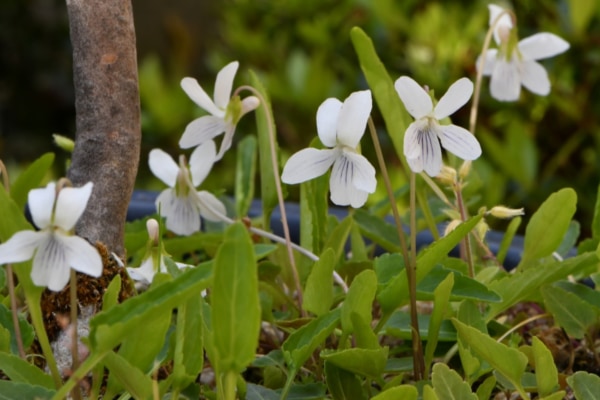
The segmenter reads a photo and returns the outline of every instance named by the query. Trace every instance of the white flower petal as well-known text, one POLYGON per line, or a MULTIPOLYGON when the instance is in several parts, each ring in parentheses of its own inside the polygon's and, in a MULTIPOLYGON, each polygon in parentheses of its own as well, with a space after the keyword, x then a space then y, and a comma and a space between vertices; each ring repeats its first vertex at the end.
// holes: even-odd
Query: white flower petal
POLYGON ((545 68, 540 64, 535 61, 527 61, 522 64, 522 85, 533 93, 544 96, 548 95, 550 92, 551 85, 545 68))
POLYGON ((419 157, 421 154, 421 149, 419 137, 420 131, 424 130, 428 128, 428 122, 425 120, 417 120, 410 124, 405 133, 404 138, 404 144, 403 148, 404 154, 407 159, 413 159, 419 157))
POLYGON ((476 64, 478 71, 481 67, 482 60, 485 60, 484 69, 482 73, 484 76, 488 76, 492 74, 497 59, 498 49, 491 49, 486 51, 485 57, 479 56, 477 60, 476 64))
POLYGON ((46 232, 40 241, 38 249, 34 256, 33 265, 31 273, 32 282, 37 286, 42 286, 54 291, 61 291, 69 280, 70 273, 70 269, 67 263, 65 248, 59 236, 46 232))
POLYGON ((375 176, 376 172, 375 169, 367 159, 363 155, 347 151, 344 151, 343 156, 347 158, 352 165, 352 183, 354 187, 365 192, 372 193, 375 191, 377 182, 375 176))
POLYGON ((216 197, 212 193, 205 191, 198 191, 197 194, 200 200, 199 205, 199 211, 201 216, 206 219, 210 221, 223 221, 223 216, 226 216, 226 209, 223 203, 216 197))
POLYGON ((169 187, 175 187, 180 168, 170 155, 160 149, 154 149, 150 151, 148 161, 149 167, 153 174, 169 187))
POLYGON ((335 98, 327 98, 319 107, 317 113, 316 120, 318 136, 324 145, 331 148, 335 147, 337 143, 337 127, 338 121, 342 107, 342 102, 335 98))
POLYGON ((438 102, 434 110, 434 115, 436 119, 440 120, 452 114, 466 103, 470 98, 473 92, 473 83, 467 78, 461 78, 451 85, 447 91, 438 102))
POLYGON ((191 173, 193 186, 196 187, 200 185, 208 175, 216 159, 216 145, 211 139, 196 148, 191 154, 189 162, 189 166, 191 173))
POLYGON ((519 99, 521 88, 521 77, 518 63, 514 59, 509 62, 502 59, 498 59, 495 64, 491 77, 490 89, 492 97, 501 101, 515 101, 519 99))
POLYGON ((196 103, 200 107, 211 114, 220 117, 224 117, 225 111, 218 108, 199 84, 196 79, 188 77, 184 77, 181 82, 181 86, 190 99, 196 103))
POLYGON ((57 234, 55 235, 62 243, 65 250, 67 264, 70 268, 93 277, 98 277, 102 274, 103 268, 101 257, 97 249, 86 240, 77 236, 66 236, 57 234))
POLYGON ((295 184, 307 181, 324 174, 339 156, 341 152, 337 149, 324 149, 306 148, 294 154, 290 157, 285 165, 280 179, 287 184, 295 184))
POLYGON ((549 33, 539 33, 521 40, 518 44, 518 49, 525 60, 539 60, 555 56, 568 50, 570 46, 568 42, 556 35, 549 33))
POLYGON ((194 147, 214 138, 225 131, 227 127, 225 120, 221 117, 211 116, 203 116, 196 119, 188 124, 179 142, 179 146, 184 149, 194 147))
POLYGON ((29 191, 28 198, 28 204, 33 221, 38 228, 43 229, 51 225, 52 217, 52 213, 54 208, 54 204, 56 196, 56 187, 54 182, 50 182, 45 188, 33 189, 29 191))
POLYGON ((442 157, 440 144, 437 136, 432 130, 428 130, 420 132, 419 138, 421 149, 421 157, 423 168, 429 176, 434 177, 440 173, 442 166, 442 157))
POLYGON ((253 96, 248 96, 242 100, 242 108, 240 117, 244 115, 249 112, 254 110, 260 106, 260 101, 257 97, 253 96))
POLYGON ((363 206, 368 198, 368 193, 355 187, 353 183, 353 164, 348 157, 341 157, 336 160, 333 166, 332 172, 330 178, 330 198, 333 203, 341 206, 350 205, 355 208, 363 206))
MULTIPOLYGON (((501 43, 499 31, 504 28, 505 29, 512 29, 513 25, 509 14, 504 14, 500 19, 496 25, 494 29, 494 38, 497 44, 501 43)), ((504 10, 502 7, 493 4, 489 4, 488 6, 490 13, 489 26, 491 27, 496 19, 504 10)))
POLYGON ((232 124, 227 124, 225 129, 225 133, 221 142, 219 150, 216 156, 216 161, 221 160, 224 155, 232 146, 234 133, 235 133, 236 125, 232 124))
POLYGON ((93 182, 87 182, 84 186, 76 188, 72 187, 65 187, 60 190, 56 203, 54 218, 54 225, 59 227, 69 232, 74 226, 85 210, 89 199, 92 193, 93 186, 93 182))
POLYGON ((461 127, 454 125, 447 125, 445 126, 439 126, 439 130, 438 133, 443 147, 457 156, 464 160, 475 160, 480 156, 482 151, 479 143, 475 137, 467 130, 461 127))
POLYGON ((233 83, 235 75, 239 66, 239 62, 233 61, 221 69, 217 75, 215 84, 214 93, 214 101, 216 106, 221 109, 225 110, 230 100, 233 83))
POLYGON ((49 234, 45 231, 35 232, 37 231, 24 230, 26 231, 20 231, 14 234, 9 240, 4 243, 0 244, 0 264, 15 263, 26 261, 32 258, 36 248, 39 246, 40 242, 43 242, 45 235, 49 234))
POLYGON ((419 119, 429 114, 433 108, 433 103, 428 93, 415 81, 411 78, 406 76, 401 76, 394 84, 396 90, 406 109, 415 119, 419 119))
POLYGON ((409 167, 414 173, 418 173, 422 172, 424 168, 422 158, 420 156, 413 158, 407 158, 407 162, 409 166, 409 167))
POLYGON ((166 218, 166 228, 179 235, 190 235, 200 230, 200 214, 193 193, 184 197, 180 197, 176 196, 174 190, 170 189, 166 189, 156 198, 156 206, 158 210, 160 206, 161 215, 166 218))
POLYGON ((344 102, 340 111, 337 123, 337 135, 338 143, 348 146, 354 149, 357 147, 365 131, 366 125, 372 109, 372 99, 370 90, 365 90, 352 93, 344 102))

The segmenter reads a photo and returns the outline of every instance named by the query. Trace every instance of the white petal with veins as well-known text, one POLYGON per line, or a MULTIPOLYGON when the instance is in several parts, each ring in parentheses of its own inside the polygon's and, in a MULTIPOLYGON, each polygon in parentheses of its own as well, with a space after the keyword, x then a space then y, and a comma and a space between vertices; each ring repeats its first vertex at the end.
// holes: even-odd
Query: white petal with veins
POLYGON ((452 114, 464 105, 471 98, 473 91, 473 83, 467 78, 461 78, 451 85, 445 94, 441 98, 435 107, 434 111, 434 115, 436 119, 440 120, 452 114))
POLYGON ((325 174, 329 168, 339 156, 340 150, 336 149, 324 149, 306 148, 292 155, 285 165, 281 176, 282 182, 289 184, 295 184, 303 182, 325 174))
POLYGON ((406 109, 415 119, 419 119, 429 114, 433 109, 433 103, 428 93, 415 81, 411 78, 406 76, 401 76, 395 83, 395 88, 401 100, 404 104, 406 109))
POLYGON ((66 231, 70 231, 74 226, 85 210, 93 188, 93 183, 88 181, 84 186, 76 188, 72 187, 65 187, 60 190, 56 202, 54 220, 54 225, 58 226, 66 231))
POLYGON ((51 225, 52 217, 52 213, 56 196, 56 186, 54 182, 50 182, 45 188, 33 189, 28 192, 28 204, 33 221, 38 228, 43 229, 51 225))
POLYGON ((372 103, 371 92, 367 90, 352 93, 344 102, 340 111, 337 124, 337 138, 339 143, 354 149, 357 147, 365 131, 366 125, 372 109, 372 103))
POLYGON ((154 149, 150 151, 148 161, 151 172, 164 183, 170 187, 175 187, 175 186, 179 172, 179 167, 172 157, 161 149, 154 149))
POLYGON ((316 119, 318 136, 323 144, 328 147, 331 148, 335 147, 337 143, 337 128, 338 120, 342 107, 342 102, 335 98, 328 98, 318 107, 316 119))
POLYGON ((210 116, 206 115, 196 119, 188 124, 179 142, 179 146, 183 149, 197 146, 207 141, 212 139, 222 133, 227 129, 227 123, 220 117, 210 116))
POLYGON ((225 110, 230 100, 235 75, 239 66, 239 62, 235 61, 231 62, 221 69, 217 75, 214 90, 214 102, 217 107, 222 110, 225 110))
POLYGON ((220 117, 224 117, 225 111, 218 108, 199 84, 195 78, 186 77, 181 80, 181 86, 190 99, 196 103, 200 107, 212 115, 220 117))

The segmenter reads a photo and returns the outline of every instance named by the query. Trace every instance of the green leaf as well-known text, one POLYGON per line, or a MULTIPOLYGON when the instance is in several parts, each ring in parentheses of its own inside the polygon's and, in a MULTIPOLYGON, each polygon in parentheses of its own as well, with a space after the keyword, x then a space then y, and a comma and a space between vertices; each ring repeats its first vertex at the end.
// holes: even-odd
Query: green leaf
POLYGON ((592 238, 595 239, 600 240, 600 185, 599 185, 597 190, 596 201, 594 209, 594 214, 591 227, 592 233, 592 238))
POLYGON ((353 219, 349 216, 341 221, 331 232, 323 248, 326 249, 330 248, 334 250, 335 254, 335 258, 336 262, 340 259, 344 252, 344 249, 350 233, 353 223, 353 219))
POLYGON ((0 352, 0 370, 12 381, 26 383, 33 385, 38 385, 48 389, 54 389, 54 382, 51 376, 45 373, 39 368, 15 355, 7 353, 0 352))
POLYGON ((126 359, 111 351, 109 351, 102 360, 111 373, 130 394, 137 399, 150 399, 152 395, 152 379, 137 368, 131 365, 126 359))
POLYGON ((396 400, 400 399, 405 400, 417 400, 418 396, 418 392, 416 387, 412 385, 399 385, 386 390, 371 398, 371 400, 396 400))
POLYGON ((558 372, 551 352, 539 338, 533 335, 532 342, 532 347, 535 364, 535 372, 537 384, 537 390, 540 397, 543 397, 555 393, 559 383, 558 378, 558 372))
POLYGON ((470 385, 461 378, 456 371, 449 368, 446 364, 440 363, 436 363, 432 369, 432 383, 436 394, 440 399, 449 400, 455 399, 460 400, 466 399, 478 400, 476 395, 471 390, 470 385))
MULTIPOLYGON (((406 311, 398 310, 392 314, 383 327, 382 333, 390 335, 399 338, 409 340, 412 338, 412 331, 410 319, 410 314, 406 311)), ((444 320, 440 325, 438 336, 438 341, 451 342, 456 340, 456 331, 449 320, 444 320)), ((427 337, 429 334, 430 320, 431 316, 423 314, 418 315, 419 331, 421 337, 427 337)))
POLYGON ((479 400, 489 400, 496 385, 496 379, 492 374, 482 382, 478 387, 476 393, 479 400))
POLYGON ((575 398, 589 400, 600 400, 600 377, 597 375, 582 371, 578 371, 567 378, 567 382, 573 390, 575 398))
POLYGON ((47 175, 50 168, 54 161, 55 156, 54 153, 46 153, 34 161, 22 172, 19 175, 11 186, 11 196, 19 207, 23 209, 27 201, 29 191, 39 186, 45 176, 47 175))
MULTIPOLYGON (((0 325, 6 328, 10 336, 10 351, 14 354, 18 354, 18 348, 12 315, 12 312, 4 304, 0 304, 0 325)), ((35 337, 35 333, 32 326, 29 323, 21 314, 18 318, 22 341, 25 349, 29 348, 35 337)))
POLYGON ((404 171, 410 171, 403 153, 403 142, 405 131, 411 122, 411 118, 402 103, 394 87, 393 82, 379 58, 376 52, 372 41, 364 31, 357 27, 351 29, 351 39, 355 50, 359 59, 359 63, 383 117, 385 121, 386 127, 395 149, 398 157, 402 162, 404 171))
POLYGON ((56 392, 40 386, 25 383, 0 380, 0 400, 18 400, 29 399, 44 400, 51 399, 56 392))
POLYGON ((318 261, 314 263, 312 270, 307 280, 304 292, 303 303, 303 308, 308 311, 313 313, 318 316, 327 313, 332 305, 333 297, 333 273, 336 262, 335 253, 332 248, 327 248, 318 261))
POLYGON ((497 253, 496 258, 499 264, 503 265, 505 259, 509 249, 510 249, 511 243, 522 221, 521 217, 516 217, 510 221, 505 231, 497 253))
MULTIPOLYGON (((267 118, 265 110, 268 110, 269 114, 273 116, 272 108, 270 102, 267 92, 256 74, 250 70, 250 80, 251 84, 261 95, 264 100, 259 108, 255 112, 257 127, 259 155, 259 164, 261 180, 261 197, 263 212, 263 227, 269 227, 271 214, 273 210, 278 203, 278 198, 274 181, 274 174, 273 163, 271 157, 271 136, 268 130, 272 130, 275 149, 274 154, 279 154, 278 146, 276 140, 276 129, 274 121, 267 118)), ((279 174, 279 171, 274 172, 279 174)))
POLYGON ((379 340, 377 334, 373 331, 370 318, 368 321, 364 320, 362 316, 355 312, 351 312, 351 320, 354 331, 355 342, 357 347, 368 349, 380 349, 379 340))
POLYGON ((115 276, 110 283, 103 295, 102 306, 102 310, 107 310, 119 303, 118 302, 118 299, 121 288, 121 284, 122 280, 120 275, 115 275, 115 276))
POLYGON ((210 266, 202 265, 195 268, 189 268, 178 277, 157 287, 151 289, 126 301, 96 315, 90 322, 90 345, 92 349, 101 352, 113 349, 126 338, 135 335, 139 326, 146 323, 152 319, 154 315, 159 315, 176 307, 191 296, 198 296, 200 292, 208 287, 212 273, 210 266))
POLYGON ((591 307, 583 300, 576 295, 558 287, 548 285, 543 287, 541 291, 546 308, 553 316, 557 324, 564 328, 569 335, 579 339, 583 338, 589 329, 598 322, 599 311, 596 307, 591 307))
POLYGON ((453 275, 454 281, 451 293, 451 300, 456 301, 469 299, 486 302, 497 302, 501 301, 500 296, 487 288, 487 286, 456 271, 449 270, 439 265, 437 265, 431 270, 429 274, 422 279, 417 286, 417 292, 420 300, 431 300, 437 287, 446 279, 448 275, 453 275))
POLYGON ((423 400, 439 400, 439 398, 432 387, 431 386, 426 384, 423 388, 423 397, 422 395, 423 400))
POLYGON ((357 400, 368 399, 362 387, 361 382, 356 375, 343 369, 328 361, 326 361, 324 365, 326 381, 329 392, 333 400, 357 400))
POLYGON ((600 292, 591 288, 585 284, 577 283, 573 283, 564 279, 563 281, 559 281, 553 284, 553 286, 558 287, 571 293, 582 299, 590 305, 600 310, 600 292))
POLYGON ((598 6, 598 3, 594 1, 588 1, 568 0, 569 10, 569 14, 571 18, 571 23, 574 28, 575 32, 580 35, 585 33, 587 28, 595 13, 598 6))
POLYGON ((254 197, 256 168, 257 162, 257 139, 250 135, 243 138, 237 145, 237 156, 235 188, 235 207, 238 218, 246 217, 252 201, 254 197))
POLYGON ((359 227, 363 235, 391 253, 399 253, 401 250, 397 231, 395 227, 379 217, 371 214, 366 211, 361 209, 356 209, 353 215, 353 219, 359 227))
POLYGON ((503 311, 517 303, 526 299, 539 295, 539 288, 544 285, 563 279, 572 274, 577 274, 590 273, 596 270, 598 259, 595 253, 585 253, 581 255, 561 261, 553 261, 541 264, 537 264, 533 267, 513 273, 501 279, 492 282, 487 286, 502 298, 502 302, 490 304, 486 319, 490 320, 503 311))
POLYGON ((201 296, 193 296, 183 305, 178 308, 176 337, 173 372, 173 388, 183 389, 195 381, 198 375, 202 370, 204 364, 203 347, 204 342, 202 325, 203 317, 203 300, 201 296))
POLYGON ((452 321, 463 344, 476 354, 477 356, 486 361, 497 371, 503 375, 518 389, 522 392, 521 380, 528 362, 527 358, 524 354, 517 350, 498 342, 491 337, 474 328, 468 326, 453 317, 452 321))
POLYGON ((328 362, 330 362, 342 369, 361 375, 375 379, 378 379, 385 369, 389 350, 387 347, 376 349, 369 349, 353 348, 341 350, 324 350, 320 353, 320 357, 328 362))
POLYGON ((212 327, 217 355, 216 365, 220 375, 229 371, 241 372, 253 361, 258 341, 261 318, 260 303, 258 293, 258 283, 257 266, 251 239, 245 226, 241 223, 235 223, 229 227, 225 233, 224 241, 215 258, 215 266, 212 301, 212 327))
POLYGON ((341 309, 341 317, 342 329, 345 334, 351 334, 354 330, 352 323, 351 314, 356 313, 360 316, 362 320, 368 323, 372 320, 372 306, 377 288, 377 279, 374 270, 365 270, 355 277, 349 289, 341 309))
POLYGON ((284 357, 292 372, 295 374, 316 349, 320 345, 324 342, 327 337, 332 333, 339 321, 341 313, 339 308, 331 311, 311 321, 291 334, 282 345, 282 349, 284 353, 284 357))
POLYGON ((562 241, 569 227, 570 222, 576 210, 577 196, 574 189, 566 188, 552 194, 548 198, 533 215, 526 228, 523 253, 522 258, 517 268, 520 270, 524 269, 528 269, 533 262, 538 259, 549 256, 556 250, 562 241))
POLYGON ((431 314, 429 329, 425 351, 425 355, 426 376, 429 376, 429 367, 432 363, 435 351, 438 341, 440 327, 443 320, 446 316, 445 315, 450 308, 450 296, 454 282, 454 275, 450 272, 443 281, 437 287, 434 292, 433 310, 431 314))

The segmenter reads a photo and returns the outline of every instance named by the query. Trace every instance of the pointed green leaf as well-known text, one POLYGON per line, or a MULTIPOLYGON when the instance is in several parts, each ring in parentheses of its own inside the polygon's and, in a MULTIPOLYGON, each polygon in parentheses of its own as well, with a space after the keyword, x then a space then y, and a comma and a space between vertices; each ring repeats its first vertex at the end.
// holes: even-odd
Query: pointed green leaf
POLYGON ((452 301, 456 301, 468 299, 472 300, 488 302, 498 302, 502 299, 494 292, 489 290, 487 286, 456 271, 450 270, 438 265, 431 270, 429 274, 422 279, 417 286, 417 290, 418 298, 424 300, 430 300, 433 298, 435 289, 446 279, 448 275, 453 275, 454 281, 451 293, 451 297, 452 301))
POLYGON ((229 227, 225 233, 224 241, 215 258, 215 267, 212 300, 212 330, 219 333, 214 335, 214 341, 217 353, 216 365, 221 374, 227 371, 242 372, 253 360, 258 341, 261 319, 260 303, 258 293, 258 281, 257 268, 251 239, 245 226, 241 223, 235 223, 229 227))
POLYGON ((533 261, 545 257, 550 256, 558 247, 562 241, 568 229, 571 220, 576 210, 577 196, 574 189, 566 188, 552 194, 548 198, 533 215, 526 228, 523 253, 518 269, 528 269, 533 261))
POLYGON ((361 315, 355 312, 351 312, 351 320, 354 331, 354 335, 356 344, 356 347, 368 349, 378 349, 380 348, 378 336, 373 330, 371 326, 371 320, 365 321, 361 315))
POLYGON ((234 194, 235 200, 236 215, 240 218, 245 217, 248 213, 251 204, 254 197, 257 156, 257 141, 255 136, 250 135, 245 137, 238 143, 237 148, 235 190, 234 194))
POLYGON ((478 387, 476 393, 479 400, 489 400, 496 385, 496 379, 492 374, 482 382, 478 387))
POLYGON ((110 376, 115 377, 119 382, 131 395, 137 399, 150 399, 152 395, 152 382, 150 377, 129 363, 126 359, 111 351, 106 354, 103 360, 104 363, 110 372, 110 376))
POLYGON ((544 285, 563 279, 572 274, 581 274, 590 273, 596 270, 598 259, 596 253, 585 253, 578 256, 570 258, 560 262, 554 261, 535 265, 534 267, 513 273, 501 279, 494 281, 489 284, 489 289, 498 294, 503 300, 498 303, 491 303, 488 312, 486 320, 490 320, 503 311, 517 303, 535 295, 539 295, 539 288, 544 285))
POLYGON ((462 342, 479 357, 487 362, 496 370, 503 375, 517 388, 521 389, 521 377, 522 377, 528 362, 527 357, 519 351, 496 341, 492 338, 476 329, 466 325, 453 317, 452 321, 462 342))
POLYGON ((371 400, 396 400, 400 399, 405 400, 417 400, 418 396, 418 392, 416 387, 412 385, 400 385, 388 389, 384 391, 373 397, 371 400))
MULTIPOLYGON (((10 337, 10 351, 14 354, 18 354, 18 347, 13 323, 12 312, 5 305, 0 303, 0 325, 6 328, 10 337)), ((19 327, 24 348, 29 348, 35 337, 35 333, 32 327, 23 315, 18 315, 19 327)))
POLYGON ((329 335, 333 332, 339 321, 342 311, 338 308, 331 311, 311 321, 291 334, 283 344, 282 347, 286 361, 290 368, 294 373, 298 371, 304 363, 311 355, 316 348, 322 344, 329 335))
POLYGON ((439 332, 442 322, 450 308, 450 296, 454 282, 454 275, 450 272, 434 291, 434 307, 431 315, 429 329, 425 351, 425 356, 426 376, 429 376, 429 367, 432 363, 439 336, 439 332))
POLYGON ((24 171, 20 173, 18 177, 11 186, 11 196, 19 207, 23 208, 27 202, 28 194, 30 190, 38 187, 50 169, 55 157, 54 153, 46 153, 30 164, 24 171))
POLYGON ((350 287, 345 300, 342 306, 342 311, 341 318, 343 333, 350 334, 354 331, 352 323, 351 314, 356 313, 360 316, 362 320, 368 323, 372 320, 372 306, 377 288, 377 279, 374 270, 365 270, 355 277, 350 287))
POLYGON ((577 399, 596 400, 600 400, 600 377, 597 375, 582 371, 578 371, 567 378, 567 382, 573 390, 574 394, 577 399))
POLYGON ((431 386, 426 384, 423 388, 423 400, 439 400, 439 398, 432 387, 431 386))
POLYGON ((364 236, 376 243, 386 250, 392 253, 399 253, 401 249, 397 231, 394 226, 386 222, 380 217, 373 215, 362 209, 356 209, 353 215, 354 220, 359 227, 364 236))
POLYGON ((320 354, 321 358, 341 368, 354 373, 376 379, 378 379, 385 369, 389 350, 387 347, 376 349, 369 349, 353 348, 342 350, 323 350, 320 354))
POLYGON ((544 303, 547 309, 553 316, 557 324, 564 328, 567 333, 575 338, 580 339, 584 337, 588 330, 598 322, 599 311, 597 308, 591 307, 583 300, 576 295, 558 287, 548 285, 541 288, 541 292, 544 299, 544 303))
POLYGON ((538 337, 533 336, 532 341, 532 347, 535 364, 535 373, 536 377, 538 394, 542 397, 549 395, 555 392, 558 387, 558 373, 552 353, 538 337))
POLYGON ((0 400, 21 400, 26 399, 47 400, 52 399, 55 392, 41 386, 28 384, 29 383, 16 382, 0 380, 0 400))
POLYGON ((477 396, 471 391, 470 385, 461 378, 456 371, 449 368, 446 364, 440 363, 436 363, 432 369, 432 382, 435 393, 440 399, 449 400, 457 399, 458 400, 477 400, 477 396))
MULTIPOLYGON (((263 104, 255 111, 258 137, 259 160, 259 164, 261 180, 261 196, 263 212, 263 227, 269 227, 271 214, 273 210, 278 204, 278 198, 274 181, 274 174, 273 163, 271 157, 271 138, 270 131, 271 129, 275 148, 274 154, 279 154, 278 145, 276 141, 276 129, 274 121, 267 118, 265 110, 269 110, 269 115, 273 116, 272 108, 269 97, 262 83, 254 72, 250 70, 250 77, 251 85, 262 95, 263 99, 266 104, 263 104)), ((275 172, 280 175, 280 170, 275 172)))
POLYGON ((102 308, 103 310, 107 310, 118 303, 118 299, 121 288, 121 284, 122 280, 120 275, 115 275, 115 276, 110 283, 104 294, 103 293, 102 308))
POLYGON ((203 316, 203 301, 201 296, 193 296, 182 306, 178 307, 177 325, 177 342, 175 345, 175 350, 173 372, 173 388, 183 389, 195 381, 198 375, 202 370, 204 363, 203 349, 204 345, 202 324, 203 316), (183 328, 178 325, 182 324, 183 328))
POLYGON ((361 382, 356 375, 341 368, 330 362, 326 361, 325 364, 325 370, 326 382, 331 396, 333 400, 355 400, 368 399, 362 387, 361 382))
POLYGON ((349 216, 341 221, 331 232, 323 248, 326 249, 330 248, 334 250, 336 255, 335 260, 339 260, 342 255, 352 227, 353 219, 349 216))
MULTIPOLYGON (((48 389, 54 389, 54 382, 51 376, 45 373, 39 368, 15 355, 7 353, 0 352, 0 370, 12 381, 26 383, 34 385, 38 385, 48 389)), ((0 394, 0 399, 2 398, 0 394)))
POLYGON ((332 305, 333 297, 333 273, 336 262, 335 253, 332 248, 328 248, 314 264, 306 283, 303 299, 303 308, 308 311, 313 313, 318 316, 327 313, 332 305))

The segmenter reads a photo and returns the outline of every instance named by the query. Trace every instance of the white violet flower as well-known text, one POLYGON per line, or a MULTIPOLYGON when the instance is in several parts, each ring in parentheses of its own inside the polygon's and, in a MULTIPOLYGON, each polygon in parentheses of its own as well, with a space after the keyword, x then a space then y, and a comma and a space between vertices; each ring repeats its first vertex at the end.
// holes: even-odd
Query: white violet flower
POLYGON ((374 193, 376 186, 375 169, 366 158, 356 150, 363 135, 372 107, 371 92, 366 90, 353 93, 343 102, 334 98, 327 99, 320 106, 317 112, 317 130, 320 140, 329 149, 321 149, 309 148, 301 150, 290 157, 285 166, 281 177, 283 182, 290 184, 300 183, 322 175, 333 165, 330 180, 331 201, 337 205, 350 205, 356 208, 363 206, 367 199, 369 193, 374 193))
POLYGON ((96 248, 86 240, 73 234, 75 224, 85 210, 93 188, 93 183, 89 182, 80 188, 68 187, 61 188, 57 194, 56 183, 50 183, 44 188, 30 190, 28 197, 28 203, 32 218, 39 231, 26 230, 15 233, 7 242, 0 245, 0 264, 23 262, 33 258, 33 264, 31 274, 32 281, 37 286, 42 286, 54 291, 59 291, 63 289, 69 280, 71 267, 75 270, 97 278, 102 274, 103 266, 101 258, 96 248))
MULTIPOLYGON (((487 50, 483 58, 479 57, 476 68, 481 69, 481 63, 484 62, 482 74, 486 76, 491 75, 490 89, 492 97, 500 101, 515 101, 519 99, 522 85, 533 93, 544 96, 549 94, 551 86, 546 70, 537 60, 549 58, 564 52, 569 49, 569 43, 553 33, 538 33, 519 41, 510 17, 505 13, 500 19, 494 30, 494 38, 500 48, 487 50)), ((490 26, 504 10, 500 6, 490 4, 490 26)))
POLYGON ((225 206, 212 194, 206 191, 196 191, 195 187, 199 186, 209 173, 216 158, 216 145, 210 140, 197 147, 190 157, 189 166, 185 162, 185 158, 180 156, 180 166, 167 153, 160 149, 153 149, 149 155, 149 166, 154 175, 170 187, 159 194, 156 200, 156 206, 160 211, 162 216, 166 218, 166 228, 179 235, 189 235, 200 230, 201 216, 210 221, 220 221, 226 213, 225 206))
POLYGON ((442 155, 440 145, 457 156, 465 160, 473 160, 481 156, 481 148, 477 140, 467 129, 454 125, 440 125, 439 120, 446 118, 466 103, 471 97, 473 90, 473 83, 468 78, 461 78, 453 84, 434 107, 432 100, 428 92, 410 77, 402 76, 395 83, 396 90, 407 110, 415 119, 406 130, 404 138, 404 154, 412 171, 416 173, 424 171, 429 175, 433 177, 438 175, 442 168, 442 155))
POLYGON ((187 77, 182 79, 181 86, 188 96, 200 107, 210 114, 196 119, 188 124, 179 142, 180 148, 189 148, 200 145, 205 142, 214 138, 222 133, 225 133, 217 156, 217 160, 221 159, 224 154, 231 146, 236 125, 243 115, 259 107, 259 99, 254 96, 249 96, 241 100, 239 96, 231 98, 233 82, 239 63, 234 61, 222 68, 217 75, 214 90, 214 102, 194 78, 187 77))

